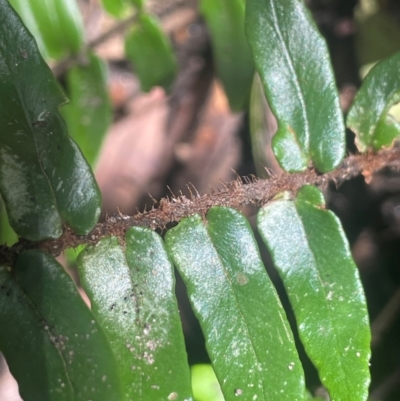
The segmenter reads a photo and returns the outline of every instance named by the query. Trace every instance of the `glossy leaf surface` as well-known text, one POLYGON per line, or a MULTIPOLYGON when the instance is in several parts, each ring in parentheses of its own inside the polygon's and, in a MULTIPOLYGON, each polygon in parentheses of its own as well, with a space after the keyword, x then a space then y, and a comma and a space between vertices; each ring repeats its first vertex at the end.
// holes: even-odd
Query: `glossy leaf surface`
POLYGON ((345 133, 343 119, 334 78, 325 41, 318 32, 303 1, 295 0, 248 0, 246 4, 246 28, 250 46, 252 50, 256 68, 261 78, 269 105, 278 121, 278 130, 273 139, 273 149, 279 163, 287 172, 302 171, 311 163, 321 172, 329 171, 338 166, 344 156, 345 144, 345 133))
POLYGON ((31 303, 29 299, 16 281, 12 279, 8 269, 0 266, 0 349, 7 361, 11 372, 18 382, 20 395, 26 401, 34 401, 38 400, 49 401, 74 401, 72 386, 68 376, 62 356, 57 348, 49 331, 45 329, 46 325, 31 303))
POLYGON ((400 102, 400 52, 393 56, 380 62, 372 68, 363 82, 359 90, 349 111, 347 119, 347 125, 356 135, 356 145, 361 152, 365 152, 369 149, 379 150, 383 147, 387 147, 391 145, 394 139, 400 136, 400 123, 393 118, 389 113, 390 108, 394 105, 400 102))
POLYGON ((244 28, 245 4, 245 0, 202 0, 200 4, 200 10, 205 19, 211 34, 211 38, 213 46, 213 50, 218 76, 222 82, 232 110, 239 111, 247 106, 249 99, 251 85, 254 73, 254 66, 251 52, 246 39, 244 28))
MULTIPOLYGON (((106 400, 121 399, 120 392, 120 383, 117 373, 117 366, 106 337, 92 313, 82 299, 74 283, 61 265, 52 257, 42 251, 27 251, 19 255, 16 266, 16 280, 42 322, 49 337, 60 354, 67 371, 68 377, 74 391, 74 396, 76 400, 102 399, 106 400)), ((25 337, 25 342, 30 341, 29 337, 25 337)))
POLYGON ((0 143, 0 191, 6 206, 11 226, 21 236, 31 240, 40 240, 44 238, 57 238, 61 233, 62 222, 66 223, 79 234, 84 234, 90 231, 100 215, 100 193, 91 171, 76 144, 68 136, 65 124, 59 113, 58 108, 66 99, 39 53, 34 40, 6 0, 0 0, 0 89, 0 124, 1 128, 0 143))
POLYGON ((68 71, 67 79, 69 104, 62 108, 62 113, 66 120, 70 136, 76 141, 88 162, 93 166, 99 153, 103 139, 112 120, 112 111, 107 89, 107 75, 105 63, 95 55, 89 53, 88 58, 88 64, 75 67, 68 71))
POLYGON ((113 237, 101 240, 95 247, 88 248, 79 258, 79 270, 82 282, 91 300, 93 311, 101 323, 111 343, 124 384, 126 400, 191 400, 190 377, 180 320, 174 293, 174 280, 172 266, 165 251, 161 238, 149 229, 135 227, 129 230, 126 236, 126 254, 122 250, 117 239, 113 237))
POLYGON ((286 316, 274 288, 267 275, 259 255, 258 249, 250 227, 247 221, 239 212, 228 208, 216 207, 210 210, 207 216, 208 224, 204 224, 199 215, 182 219, 178 226, 168 231, 166 235, 167 248, 187 286, 189 297, 206 339, 206 346, 217 377, 226 400, 251 400, 291 401, 303 399, 304 387, 303 371, 300 363, 286 316))
POLYGON ((136 25, 127 36, 125 44, 125 49, 127 57, 131 61, 140 81, 142 90, 148 92, 153 86, 161 86, 168 90, 174 80, 177 70, 177 64, 171 44, 168 38, 162 30, 157 20, 151 16, 142 14, 136 25))
POLYGON ((333 213, 324 209, 324 201, 322 193, 313 186, 302 187, 295 200, 287 199, 276 200, 261 209, 258 216, 258 228, 271 253, 275 265, 285 285, 296 319, 300 337, 310 358, 318 370, 321 381, 327 388, 333 401, 361 401, 367 399, 369 382, 370 334, 366 303, 357 269, 352 258, 348 243, 339 221, 333 213))

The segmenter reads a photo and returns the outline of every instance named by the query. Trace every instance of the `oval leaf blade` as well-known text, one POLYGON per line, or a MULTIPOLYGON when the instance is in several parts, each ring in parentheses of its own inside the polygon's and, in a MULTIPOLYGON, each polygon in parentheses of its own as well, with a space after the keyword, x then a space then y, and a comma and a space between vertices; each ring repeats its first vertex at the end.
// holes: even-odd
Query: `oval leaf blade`
POLYGON ((100 212, 100 193, 92 172, 77 146, 68 136, 65 124, 59 113, 58 107, 66 101, 49 68, 40 56, 34 40, 6 0, 0 0, 0 35, 2 39, 0 43, 0 124, 2 128, 0 139, 0 191, 6 206, 11 225, 18 235, 35 241, 47 238, 57 238, 61 233, 62 220, 79 234, 87 234, 97 222, 100 212))
POLYGON ((186 284, 191 302, 206 338, 206 346, 226 400, 249 400, 293 401, 303 399, 304 387, 303 371, 297 353, 289 325, 275 290, 266 273, 251 229, 246 219, 238 212, 229 208, 215 207, 208 212, 208 226, 204 224, 199 216, 195 216, 183 219, 178 226, 168 231, 166 238, 167 248, 186 284))
POLYGON ((246 4, 246 30, 256 67, 263 83, 268 102, 278 122, 278 130, 273 139, 273 148, 278 161, 285 170, 291 172, 304 170, 310 162, 322 173, 335 169, 344 157, 345 145, 345 133, 342 114, 334 78, 325 41, 318 32, 302 0, 248 0, 246 4))
POLYGON ((11 372, 17 381, 21 397, 26 401, 34 401, 38 400, 49 401, 74 401, 72 386, 61 355, 43 321, 18 283, 11 277, 9 269, 0 266, 0 349, 7 361, 11 372))
POLYGON ((126 37, 125 46, 125 51, 128 58, 132 63, 140 81, 142 90, 148 92, 153 86, 161 86, 168 90, 173 82, 177 71, 177 64, 171 44, 168 38, 159 25, 158 21, 154 18, 148 15, 141 15, 137 24, 126 37))
POLYGON ((239 111, 243 109, 247 106, 249 99, 251 86, 254 73, 254 66, 250 49, 248 45, 244 30, 245 4, 245 0, 202 0, 200 4, 200 9, 210 31, 218 75, 222 82, 229 101, 230 106, 233 111, 239 111))
POLYGON ((333 213, 324 209, 324 201, 322 193, 314 187, 303 187, 295 200, 275 200, 261 209, 258 216, 258 228, 272 255, 274 263, 284 283, 295 315, 300 336, 307 353, 319 372, 320 379, 330 393, 331 399, 335 401, 362 401, 367 399, 369 382, 370 334, 366 303, 357 268, 353 261, 346 238, 339 221, 333 213))
POLYGON ((106 65, 103 61, 93 54, 88 54, 88 64, 77 66, 69 70, 67 76, 68 94, 70 99, 70 103, 61 109, 62 114, 65 118, 70 136, 74 139, 79 146, 87 161, 93 166, 100 150, 103 139, 112 120, 112 111, 107 89, 106 65))
POLYGON ((78 264, 82 281, 92 302, 93 311, 103 326, 117 358, 124 384, 126 400, 191 400, 190 377, 180 320, 174 293, 174 279, 172 267, 164 248, 161 238, 149 229, 136 227, 129 230, 126 236, 126 255, 115 238, 102 239, 95 247, 88 248, 79 258, 78 264))
POLYGON ((356 134, 356 144, 360 152, 365 152, 371 149, 378 150, 384 147, 390 146, 394 140, 400 136, 400 123, 390 116, 389 111, 392 106, 400 102, 400 52, 376 64, 367 75, 360 88, 349 111, 346 122, 348 127, 356 134))
MULTIPOLYGON (((18 257, 16 265, 16 280, 34 308, 35 312, 41 319, 50 339, 59 352, 66 368, 68 377, 74 392, 74 399, 79 400, 101 399, 108 400, 121 399, 120 382, 117 372, 117 366, 109 345, 103 332, 92 313, 82 300, 75 285, 63 268, 52 256, 40 251, 25 251, 18 257)), ((30 341, 29 335, 24 341, 30 341)))

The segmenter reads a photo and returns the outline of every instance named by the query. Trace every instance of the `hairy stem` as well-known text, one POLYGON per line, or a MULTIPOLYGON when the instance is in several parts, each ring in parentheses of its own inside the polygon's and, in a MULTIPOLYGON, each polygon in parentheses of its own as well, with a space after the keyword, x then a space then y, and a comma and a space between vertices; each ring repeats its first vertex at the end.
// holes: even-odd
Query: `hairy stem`
POLYGON ((246 205, 253 205, 262 206, 270 201, 280 192, 288 191, 294 194, 303 186, 309 184, 324 187, 331 181, 338 185, 345 181, 362 174, 368 183, 373 174, 385 168, 400 169, 400 147, 395 147, 389 150, 383 150, 376 154, 352 155, 346 158, 336 170, 325 174, 318 174, 315 170, 310 169, 301 173, 287 174, 268 179, 248 178, 238 178, 234 181, 225 185, 224 189, 209 194, 201 195, 196 192, 189 198, 183 195, 169 198, 164 198, 154 204, 150 210, 130 216, 122 215, 107 216, 104 222, 98 223, 89 235, 79 236, 66 227, 63 234, 58 240, 47 240, 35 243, 23 240, 9 248, 5 246, 0 246, 0 265, 12 266, 17 255, 25 249, 42 249, 57 257, 65 249, 85 244, 96 244, 100 238, 112 235, 118 237, 122 241, 127 230, 133 226, 145 226, 155 229, 159 228, 165 229, 168 223, 179 222, 182 218, 196 214, 204 216, 209 209, 214 206, 222 206, 231 207, 239 210, 246 205))

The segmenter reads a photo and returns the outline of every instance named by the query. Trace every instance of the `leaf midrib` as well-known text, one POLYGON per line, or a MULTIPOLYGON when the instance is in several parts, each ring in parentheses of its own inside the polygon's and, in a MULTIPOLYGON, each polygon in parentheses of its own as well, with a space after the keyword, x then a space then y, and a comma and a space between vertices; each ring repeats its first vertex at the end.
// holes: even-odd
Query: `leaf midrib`
POLYGON ((37 141, 35 135, 34 130, 32 127, 32 122, 29 116, 26 111, 28 109, 25 102, 20 89, 19 85, 15 84, 18 80, 12 68, 10 68, 8 57, 4 57, 5 62, 7 66, 8 71, 11 76, 13 80, 13 86, 18 96, 19 101, 22 107, 21 108, 25 117, 25 119, 28 123, 28 129, 30 133, 34 143, 37 158, 39 166, 43 174, 43 175, 47 182, 52 196, 57 213, 61 221, 63 221, 59 208, 55 194, 55 192, 52 186, 49 178, 43 167, 41 160, 39 156, 37 141))
MULTIPOLYGON (((289 69, 293 78, 292 82, 295 84, 297 97, 302 107, 301 112, 303 119, 306 138, 305 144, 307 147, 307 149, 301 149, 309 156, 310 138, 310 129, 308 117, 308 113, 306 104, 301 87, 297 72, 294 66, 294 63, 291 54, 283 37, 278 20, 275 4, 275 0, 269 0, 271 5, 272 15, 274 23, 275 30, 282 44, 283 52, 285 58, 289 69)), ((299 141, 298 134, 296 131, 297 140, 299 141)))
MULTIPOLYGON (((252 352, 256 361, 263 366, 265 365, 263 358, 259 358, 258 354, 254 345, 254 342, 248 328, 249 324, 246 318, 246 314, 242 311, 240 302, 234 289, 232 280, 228 270, 225 266, 224 260, 218 251, 207 228, 206 227, 206 231, 211 241, 212 246, 217 254, 217 258, 226 278, 226 281, 229 286, 230 290, 233 294, 233 297, 236 302, 237 306, 237 310, 238 310, 242 319, 247 334, 247 338, 248 338, 251 345, 252 352)), ((258 377, 263 384, 263 397, 264 401, 269 401, 264 397, 266 397, 265 384, 262 376, 258 372, 258 377)))
MULTIPOLYGON (((318 266, 314 252, 311 248, 308 234, 306 230, 301 216, 297 209, 297 204, 295 206, 296 213, 299 219, 304 236, 307 242, 307 245, 311 255, 313 264, 312 266, 314 271, 319 281, 324 295, 324 299, 327 300, 327 293, 318 269, 318 266)), ((333 333, 335 333, 334 337, 336 352, 340 356, 340 348, 338 342, 338 337, 335 325, 333 325, 333 321, 332 317, 334 314, 331 304, 325 301, 326 308, 329 314, 329 325, 333 333)), ((338 358, 338 363, 340 367, 340 378, 342 382, 346 383, 347 394, 352 394, 352 389, 348 387, 347 383, 349 383, 345 379, 345 371, 343 362, 342 358, 338 358)))
MULTIPOLYGON (((65 374, 72 393, 73 399, 76 400, 76 392, 71 379, 69 375, 69 372, 67 367, 67 363, 62 353, 59 349, 53 342, 50 336, 51 335, 57 338, 57 334, 51 330, 51 326, 52 325, 48 324, 48 330, 43 330, 46 334, 50 343, 56 350, 59 355, 61 360, 64 367, 65 374)), ((27 293, 24 288, 17 279, 12 279, 14 278, 9 277, 10 280, 14 282, 17 287, 19 288, 27 302, 31 307, 33 311, 39 319, 39 323, 42 321, 48 322, 48 319, 45 318, 32 300, 27 293)))

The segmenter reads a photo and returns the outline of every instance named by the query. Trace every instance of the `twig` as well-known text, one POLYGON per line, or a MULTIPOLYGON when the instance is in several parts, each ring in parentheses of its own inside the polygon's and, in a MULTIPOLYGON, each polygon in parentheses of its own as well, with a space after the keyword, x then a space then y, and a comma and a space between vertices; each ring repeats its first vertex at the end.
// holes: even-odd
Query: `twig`
POLYGON ((384 400, 393 393, 396 389, 400 387, 400 366, 390 375, 375 389, 371 393, 369 399, 371 401, 384 400))
POLYGON ((400 287, 391 298, 374 321, 371 326, 372 336, 372 346, 376 347, 379 343, 383 335, 393 323, 395 319, 397 319, 399 315, 400 307, 400 287))
MULTIPOLYGON (((114 36, 123 32, 136 22, 139 13, 135 12, 132 15, 118 22, 107 31, 90 41, 78 54, 70 55, 52 67, 53 74, 58 78, 64 74, 69 69, 80 62, 81 60, 86 58, 87 52, 96 48, 114 36)), ((160 12, 158 16, 162 18, 166 17, 179 7, 183 6, 186 3, 183 1, 178 1, 172 6, 167 7, 160 12)))
POLYGON ((88 43, 82 51, 78 54, 73 55, 69 56, 55 65, 52 69, 53 73, 57 78, 64 74, 68 69, 72 67, 76 64, 83 58, 88 51, 93 49, 97 47, 105 42, 115 35, 123 32, 136 21, 137 17, 137 13, 134 14, 121 21, 117 23, 107 31, 98 36, 88 43))
POLYGON ((333 181, 337 186, 345 181, 362 174, 369 180, 373 174, 385 168, 400 170, 400 148, 387 149, 375 154, 353 155, 346 158, 340 167, 333 171, 325 174, 318 174, 315 170, 311 169, 301 173, 291 174, 285 174, 279 177, 270 179, 254 179, 249 183, 244 184, 241 178, 227 184, 223 190, 189 199, 183 196, 164 198, 158 203, 158 207, 142 213, 138 213, 132 216, 126 216, 121 214, 107 217, 105 222, 98 223, 89 235, 77 236, 70 228, 65 228, 63 235, 57 240, 46 240, 38 243, 21 240, 10 248, 0 245, 0 264, 12 266, 17 255, 27 249, 42 249, 55 256, 59 255, 65 249, 84 244, 94 244, 104 237, 113 235, 122 239, 129 228, 133 226, 146 226, 154 229, 158 228, 165 229, 168 223, 179 221, 183 218, 197 213, 204 217, 209 209, 214 206, 225 206, 240 210, 243 206, 251 204, 261 206, 272 200, 275 195, 283 191, 288 191, 294 195, 302 186, 310 184, 322 187, 333 181))

